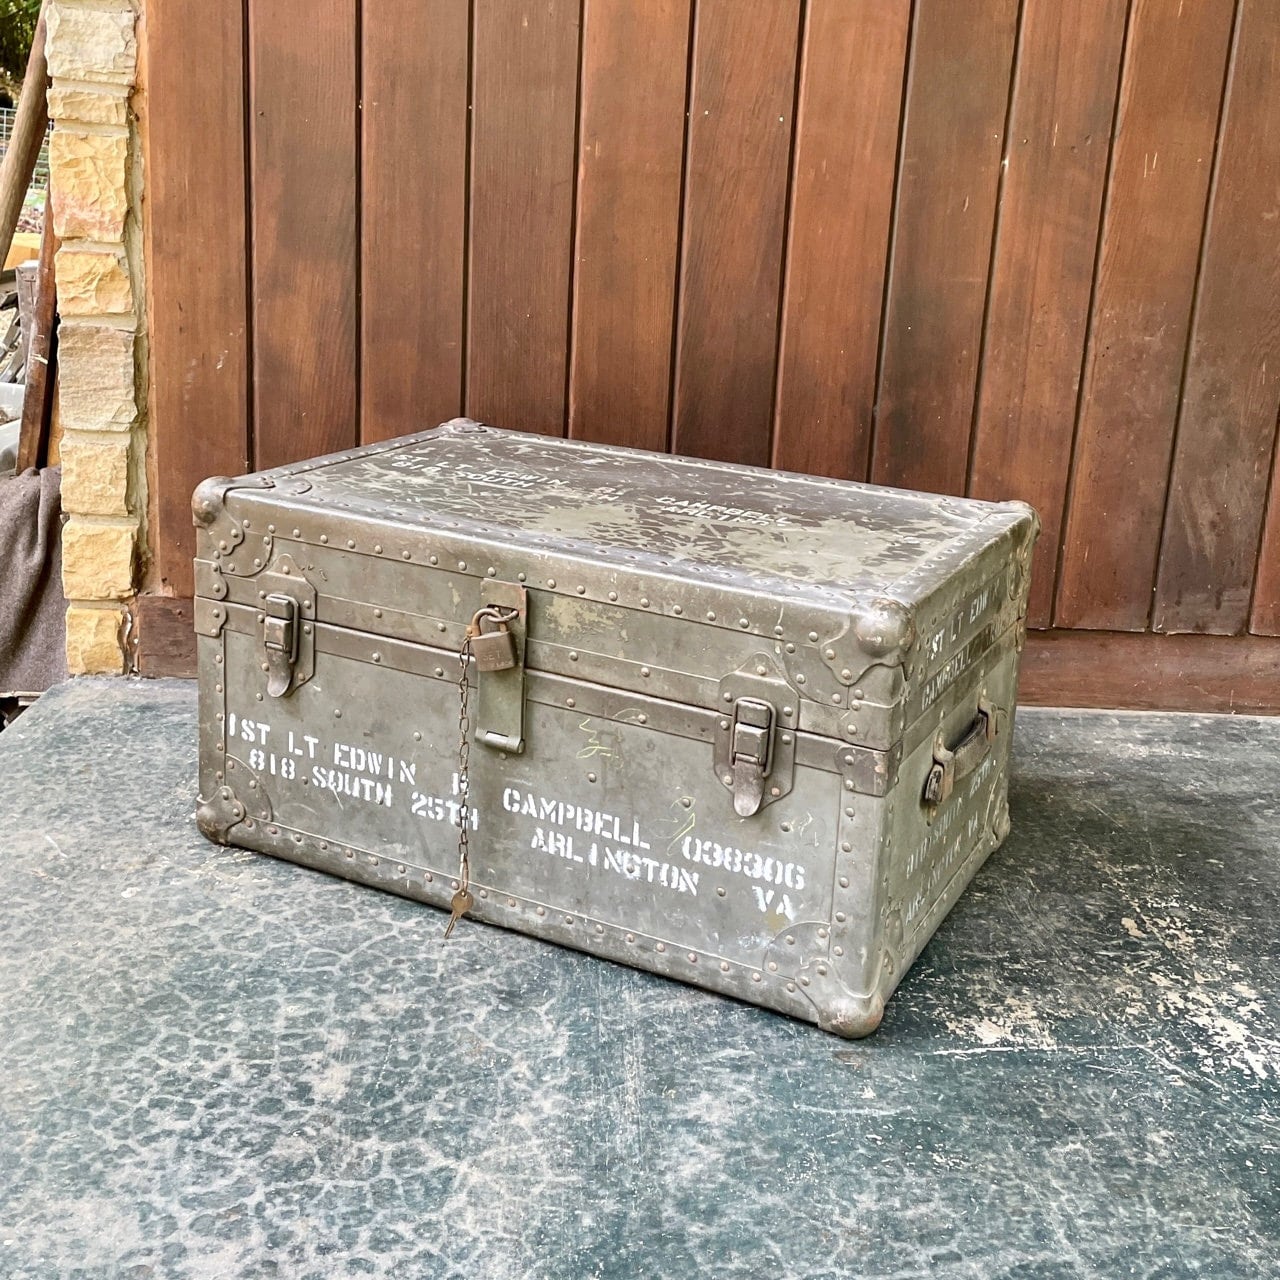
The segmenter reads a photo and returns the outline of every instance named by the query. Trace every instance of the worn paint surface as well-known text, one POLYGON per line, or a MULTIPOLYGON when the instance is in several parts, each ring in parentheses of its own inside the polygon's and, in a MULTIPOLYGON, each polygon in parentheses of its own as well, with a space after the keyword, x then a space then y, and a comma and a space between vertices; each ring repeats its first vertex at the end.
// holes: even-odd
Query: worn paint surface
POLYGON ((818 595, 850 589, 886 590, 984 523, 988 540, 1001 529, 1029 521, 1025 507, 895 490, 498 430, 460 418, 432 432, 298 469, 308 485, 303 506, 343 510, 389 525, 419 521, 435 529, 478 527, 501 539, 517 538, 599 560, 602 550, 626 557, 650 571, 672 567, 696 578, 710 572, 769 581, 818 595))
POLYGON ((483 815, 471 915, 808 1018, 850 1039, 873 1031, 896 984, 981 861, 1007 833, 1007 761, 1035 514, 1023 505, 949 499, 537 436, 459 419, 427 432, 238 479, 210 478, 196 492, 201 761, 199 828, 215 841, 273 854, 437 904, 460 886, 427 845, 422 820, 456 822, 459 764, 458 658, 473 659, 469 787, 483 815), (485 675, 471 626, 484 602, 512 605, 510 672, 485 675), (939 815, 921 800, 940 745, 969 741, 970 778, 939 815), (614 746, 584 760, 579 751, 582 717, 609 723, 614 746), (722 851, 718 862, 679 844, 673 812, 722 851), (765 716, 760 759, 751 765, 741 715, 765 716), (631 845, 591 825, 602 812, 636 834, 631 845), (777 894, 802 842, 806 868, 777 894), (509 786, 539 797, 513 810, 509 786))
POLYGON ((853 1046, 797 1022, 518 935, 467 922, 442 946, 442 915, 405 900, 202 839, 190 819, 195 793, 195 691, 183 684, 80 681, 56 690, 0 738, 0 1070, 0 1277, 165 1276, 626 1277, 640 1275, 943 1277, 1273 1277, 1280 1254, 1280 971, 1273 924, 1280 915, 1280 721, 1026 711, 1019 716, 1011 833, 923 953, 873 1039, 853 1046))

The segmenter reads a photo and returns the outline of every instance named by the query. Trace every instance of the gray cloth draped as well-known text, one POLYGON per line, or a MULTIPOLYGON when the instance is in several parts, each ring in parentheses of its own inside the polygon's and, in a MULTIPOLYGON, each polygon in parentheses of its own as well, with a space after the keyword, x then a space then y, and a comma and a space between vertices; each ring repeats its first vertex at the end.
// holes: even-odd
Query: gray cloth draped
POLYGON ((0 696, 21 693, 39 693, 66 678, 65 637, 65 605, 61 584, 60 539, 60 469, 48 468, 0 478, 0 696))

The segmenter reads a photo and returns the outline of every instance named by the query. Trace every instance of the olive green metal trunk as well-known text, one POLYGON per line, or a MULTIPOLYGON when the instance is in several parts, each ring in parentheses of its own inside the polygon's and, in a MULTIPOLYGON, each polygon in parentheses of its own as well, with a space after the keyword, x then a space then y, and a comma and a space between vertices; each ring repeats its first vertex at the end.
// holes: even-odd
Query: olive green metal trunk
POLYGON ((202 829, 207 835, 446 907, 458 888, 459 814, 469 813, 471 916, 789 1013, 847 1037, 873 1031, 895 985, 1007 827, 1007 773, 1035 518, 1028 506, 945 498, 506 432, 461 419, 423 434, 234 480, 210 479, 196 493, 202 829), (466 668, 469 806, 462 807, 459 674, 466 668))

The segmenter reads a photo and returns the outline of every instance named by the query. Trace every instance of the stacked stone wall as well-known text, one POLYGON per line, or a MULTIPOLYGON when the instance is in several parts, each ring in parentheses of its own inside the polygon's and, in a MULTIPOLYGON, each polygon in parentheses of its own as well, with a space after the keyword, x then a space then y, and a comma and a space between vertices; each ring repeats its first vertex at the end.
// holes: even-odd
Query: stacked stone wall
POLYGON ((67 658, 72 674, 118 672, 123 670, 128 609, 139 576, 139 549, 145 545, 145 338, 142 246, 138 216, 141 179, 137 125, 131 104, 138 72, 137 13, 127 2, 54 0, 47 12, 50 116, 55 125, 50 145, 50 204, 58 245, 56 272, 60 321, 58 356, 58 416, 62 432, 63 506, 69 517, 63 533, 63 585, 67 600, 67 658))

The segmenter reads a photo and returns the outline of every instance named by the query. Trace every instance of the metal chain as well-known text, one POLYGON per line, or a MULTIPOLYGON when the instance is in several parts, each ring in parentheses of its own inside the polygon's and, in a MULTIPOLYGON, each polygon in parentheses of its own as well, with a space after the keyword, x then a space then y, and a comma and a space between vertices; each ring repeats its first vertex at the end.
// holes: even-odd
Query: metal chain
POLYGON ((472 642, 481 632, 481 623, 489 618, 503 626, 519 614, 518 610, 491 605, 482 608, 474 614, 466 630, 459 652, 458 701, 459 705, 458 728, 458 794, 459 798, 458 821, 458 885, 453 897, 452 916, 444 934, 447 939, 457 921, 471 905, 470 891, 469 828, 471 820, 469 765, 471 735, 469 709, 470 693, 469 668, 472 655, 472 642))
POLYGON ((478 623, 478 615, 468 627, 459 652, 459 714, 458 719, 459 739, 458 752, 459 832, 458 837, 459 893, 468 893, 470 878, 469 853, 470 792, 469 771, 470 738, 469 709, 470 688, 469 681, 469 667, 472 638, 478 623))

